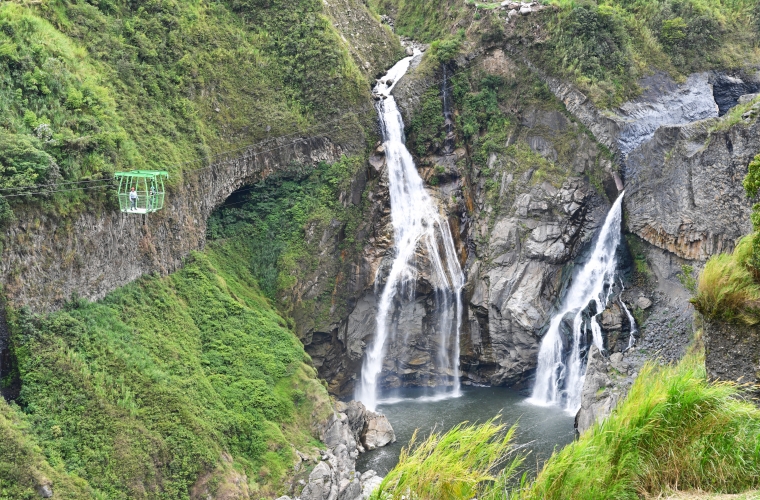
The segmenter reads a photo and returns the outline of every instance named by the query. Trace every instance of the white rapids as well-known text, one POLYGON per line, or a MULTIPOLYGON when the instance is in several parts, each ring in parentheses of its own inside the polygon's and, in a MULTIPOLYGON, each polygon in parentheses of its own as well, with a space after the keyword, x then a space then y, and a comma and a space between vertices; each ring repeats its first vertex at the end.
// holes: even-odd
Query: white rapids
POLYGON ((585 326, 583 313, 591 301, 595 302, 597 314, 603 311, 609 302, 617 266, 616 251, 621 239, 622 200, 625 193, 621 193, 608 213, 589 260, 573 278, 570 287, 565 296, 559 312, 552 318, 548 329, 541 342, 535 384, 530 402, 540 405, 559 405, 572 414, 580 408, 582 390, 586 367, 582 352, 587 346, 586 335, 586 327, 590 327, 593 343, 602 351, 603 341, 601 328, 593 315, 585 326), (562 325, 564 319, 566 326, 572 319, 572 339, 563 338, 562 325), (571 342, 570 352, 564 347, 571 342))
POLYGON ((413 299, 417 274, 413 264, 415 253, 421 245, 430 262, 438 312, 438 345, 437 368, 440 373, 452 375, 454 387, 441 389, 451 396, 459 396, 459 337, 462 319, 462 290, 465 279, 459 263, 449 225, 441 215, 435 202, 427 192, 411 155, 404 144, 403 120, 391 91, 400 78, 405 74, 414 55, 398 61, 375 86, 374 93, 380 97, 376 105, 381 126, 388 172, 392 223, 394 231, 394 260, 378 302, 375 338, 367 349, 355 395, 369 410, 375 410, 378 402, 378 377, 382 369, 388 335, 396 335, 391 325, 395 299, 413 299))

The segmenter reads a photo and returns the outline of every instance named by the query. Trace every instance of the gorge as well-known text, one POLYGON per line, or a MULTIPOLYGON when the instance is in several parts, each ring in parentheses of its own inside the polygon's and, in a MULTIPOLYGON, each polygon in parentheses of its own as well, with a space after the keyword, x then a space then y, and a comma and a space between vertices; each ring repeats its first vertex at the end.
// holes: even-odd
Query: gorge
POLYGON ((745 381, 756 365, 754 295, 709 293, 709 287, 743 291, 757 281, 750 235, 756 215, 744 182, 760 149, 760 13, 754 0, 709 3, 702 0, 497 2, 369 0, 225 0, 218 2, 55 1, 0 4, 0 329, 0 498, 134 498, 360 500, 418 495, 422 498, 604 498, 667 497, 681 490, 751 494, 760 487, 759 421, 750 398, 709 380, 745 381), (164 209, 145 217, 119 212, 111 179, 115 171, 165 169, 170 175, 164 209), (493 468, 466 463, 467 433, 465 422, 506 427, 481 442, 483 457, 507 433, 513 440, 493 468), (526 452, 523 483, 498 471, 526 452), (403 486, 432 462, 436 486, 403 486), (426 463, 412 456, 437 432, 443 436, 426 463))

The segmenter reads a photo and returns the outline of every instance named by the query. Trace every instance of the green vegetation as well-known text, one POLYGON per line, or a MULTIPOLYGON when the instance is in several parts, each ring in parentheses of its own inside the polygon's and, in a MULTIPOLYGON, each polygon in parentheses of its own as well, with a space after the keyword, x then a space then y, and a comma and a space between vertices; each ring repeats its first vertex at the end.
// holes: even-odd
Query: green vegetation
MULTIPOLYGON (((730 322, 738 322, 750 325, 760 323, 760 203, 754 203, 751 217, 754 233, 743 238, 737 245, 733 253, 716 255, 710 258, 700 276, 696 295, 693 300, 696 309, 707 317, 730 322)), ((748 166, 748 173, 744 180, 744 187, 748 197, 755 199, 760 189, 760 154, 748 166)))
POLYGON ((461 20, 468 16, 471 9, 462 2, 457 0, 371 0, 371 4, 376 11, 392 13, 395 23, 396 31, 399 35, 406 36, 425 43, 447 38, 455 33, 461 20))
POLYGON ((54 469, 47 463, 42 451, 29 433, 28 425, 24 421, 18 408, 9 406, 4 400, 0 398, 0 498, 9 500, 34 499, 40 498, 35 488, 45 485, 55 484, 56 498, 76 500, 89 497, 91 491, 86 482, 59 469, 54 469))
POLYGON ((758 487, 760 479, 760 409, 738 397, 738 387, 728 384, 711 384, 707 382, 703 355, 691 352, 678 365, 658 367, 650 363, 643 368, 624 402, 602 424, 597 424, 577 441, 567 446, 548 461, 534 482, 518 498, 553 499, 576 498, 639 498, 643 496, 655 496, 669 489, 697 490, 727 493, 734 493, 758 487))
POLYGON ((3 410, 1 432, 24 436, 1 446, 18 447, 18 452, 0 454, 0 470, 10 470, 20 481, 6 487, 6 498, 20 498, 38 482, 41 474, 62 478, 61 488, 91 488, 97 498, 186 498, 198 478, 211 477, 206 486, 220 488, 232 477, 246 473, 249 487, 257 496, 275 496, 293 462, 293 446, 307 450, 312 443, 311 424, 330 412, 326 390, 319 384, 298 339, 260 293, 250 269, 251 249, 235 240, 212 244, 206 254, 194 253, 182 270, 166 278, 146 277, 116 291, 96 304, 74 299, 65 310, 48 316, 33 316, 21 310, 12 313, 12 343, 22 384, 17 410, 3 410), (27 464, 15 461, 20 453, 30 457, 27 464))
POLYGON ((346 157, 333 164, 321 163, 314 169, 294 165, 256 185, 243 189, 212 215, 208 223, 208 237, 212 240, 234 240, 246 246, 252 271, 266 297, 277 301, 280 310, 295 317, 301 327, 306 328, 324 319, 331 309, 334 314, 343 310, 346 301, 335 295, 334 282, 340 271, 363 246, 364 242, 358 231, 360 225, 365 222, 365 206, 364 197, 358 204, 340 201, 350 196, 352 182, 366 162, 362 156, 346 157), (328 280, 320 279, 321 293, 314 299, 305 303, 298 301, 295 287, 318 268, 328 273, 328 280), (326 233, 341 240, 335 251, 341 253, 339 260, 331 253, 326 254, 322 237, 326 233))
POLYGON ((721 2, 702 0, 609 0, 590 1, 552 0, 559 10, 545 12, 548 34, 530 48, 532 56, 547 70, 575 82, 600 106, 614 106, 637 95, 640 91, 636 81, 655 70, 663 70, 678 79, 692 72, 718 68, 736 68, 758 59, 760 32, 755 27, 759 18, 754 0, 736 0, 721 2))
MULTIPOLYGON (((693 490, 706 492, 737 493, 760 486, 760 409, 740 398, 738 386, 726 383, 712 384, 707 381, 703 355, 693 350, 678 365, 660 366, 650 363, 644 366, 624 402, 603 423, 598 423, 577 440, 556 453, 546 462, 534 481, 528 482, 524 476, 519 485, 510 480, 520 459, 508 458, 509 447, 492 445, 488 452, 481 455, 496 463, 507 463, 506 474, 494 482, 486 478, 485 490, 468 489, 463 497, 448 496, 453 488, 436 490, 436 485, 461 485, 484 469, 463 469, 450 465, 457 446, 436 446, 458 440, 467 452, 476 448, 467 437, 489 431, 494 422, 487 423, 481 428, 456 428, 444 436, 435 435, 429 443, 403 455, 399 464, 386 478, 383 498, 448 498, 527 499, 610 498, 622 499, 655 498, 674 490, 693 490), (409 496, 408 491, 422 493, 409 496)), ((462 462, 479 463, 468 455, 462 462)))
MULTIPOLYGON (((505 431, 505 424, 497 424, 493 419, 481 425, 459 424, 444 434, 434 432, 420 443, 416 443, 417 435, 416 431, 408 446, 402 449, 398 464, 385 478, 378 489, 373 494, 371 499, 376 500, 411 498, 422 500, 458 500, 479 497, 494 480, 493 471, 497 466, 503 466, 511 447, 516 425, 505 431)), ((501 478, 510 478, 522 462, 522 457, 515 457, 501 473, 501 478)))
MULTIPOLYGON (((215 154, 270 137, 302 130, 355 107, 367 98, 367 83, 323 12, 321 0, 253 2, 233 0, 227 2, 162 0, 137 5, 125 0, 92 3, 81 0, 55 0, 30 7, 4 1, 0 7, 0 105, 5 112, 0 120, 0 188, 15 188, 67 181, 108 178, 113 171, 137 168, 177 171, 183 168, 196 168, 215 154)), ((59 210, 78 208, 106 199, 105 189, 69 192, 58 196, 59 210)))
POLYGON ((753 247, 757 238, 756 234, 743 237, 732 254, 721 254, 711 257, 700 275, 697 290, 697 294, 692 300, 697 310, 707 317, 730 322, 739 322, 750 325, 760 323, 760 286, 755 275, 757 269, 754 263, 756 253, 753 247))

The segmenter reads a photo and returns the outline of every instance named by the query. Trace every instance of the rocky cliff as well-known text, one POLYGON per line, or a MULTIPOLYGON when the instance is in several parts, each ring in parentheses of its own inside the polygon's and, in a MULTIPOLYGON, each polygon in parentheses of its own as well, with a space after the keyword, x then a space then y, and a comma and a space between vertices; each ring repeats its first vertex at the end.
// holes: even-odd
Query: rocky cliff
POLYGON ((261 180, 293 163, 313 165, 321 161, 333 162, 346 150, 325 137, 308 137, 262 148, 260 152, 254 148, 208 167, 186 172, 168 192, 164 210, 145 216, 123 214, 114 206, 104 207, 96 212, 86 211, 68 219, 52 216, 41 210, 19 211, 16 222, 6 228, 4 250, 0 266, 4 291, 11 305, 17 307, 26 306, 36 311, 56 310, 74 294, 84 298, 97 299, 114 289, 152 272, 167 274, 180 268, 184 258, 193 250, 203 249, 206 239, 206 223, 210 214, 238 188, 261 180))

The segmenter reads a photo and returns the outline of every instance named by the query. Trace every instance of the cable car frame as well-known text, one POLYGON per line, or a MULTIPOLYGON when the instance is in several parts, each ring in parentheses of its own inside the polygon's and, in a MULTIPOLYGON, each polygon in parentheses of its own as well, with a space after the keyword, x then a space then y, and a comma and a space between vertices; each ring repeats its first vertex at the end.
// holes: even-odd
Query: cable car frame
POLYGON ((168 179, 168 171, 135 170, 127 172, 118 172, 113 175, 118 182, 118 198, 121 213, 144 214, 155 212, 163 208, 165 199, 165 192, 164 179, 168 179), (136 199, 129 197, 133 187, 135 189, 136 199))

